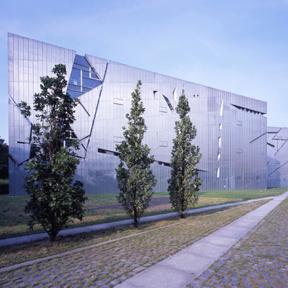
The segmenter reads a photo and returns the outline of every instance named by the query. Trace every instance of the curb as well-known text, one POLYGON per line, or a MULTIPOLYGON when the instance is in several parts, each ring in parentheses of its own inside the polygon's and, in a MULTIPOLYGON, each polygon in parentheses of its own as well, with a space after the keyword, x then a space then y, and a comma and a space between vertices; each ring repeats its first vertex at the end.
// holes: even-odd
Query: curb
MULTIPOLYGON (((112 222, 92 225, 72 228, 63 229, 59 234, 59 236, 66 237, 80 234, 100 231, 126 226, 133 224, 133 222, 130 218, 125 220, 123 220, 112 222)), ((240 205, 257 201, 273 199, 275 197, 265 197, 256 199, 240 201, 208 206, 204 207, 191 209, 187 210, 187 215, 196 215, 201 213, 210 212, 214 212, 223 209, 240 205)), ((0 239, 0 247, 4 247, 34 242, 48 239, 48 235, 44 232, 35 234, 20 236, 2 239, 0 239)), ((140 223, 146 223, 168 219, 175 218, 179 217, 177 212, 169 212, 169 213, 147 216, 141 218, 140 223)))

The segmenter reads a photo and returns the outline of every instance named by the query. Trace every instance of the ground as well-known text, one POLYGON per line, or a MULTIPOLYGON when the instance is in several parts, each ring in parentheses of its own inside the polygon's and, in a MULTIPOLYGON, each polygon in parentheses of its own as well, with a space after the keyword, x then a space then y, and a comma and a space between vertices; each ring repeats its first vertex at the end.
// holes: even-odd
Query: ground
POLYGON ((12 263, 19 262, 33 258, 47 255, 62 251, 67 251, 62 257, 57 257, 10 271, 0 273, 0 287, 7 287, 111 287, 116 284, 191 244, 261 205, 263 201, 247 204, 210 214, 194 216, 179 220, 169 220, 145 225, 139 229, 127 228, 122 230, 110 231, 110 233, 97 233, 87 238, 76 238, 72 241, 60 242, 60 246, 54 245, 50 248, 50 252, 34 244, 20 247, 13 247, 0 250, 1 267, 6 266, 12 263), (71 245, 78 244, 79 250, 71 250, 71 245))
POLYGON ((241 241, 224 256, 214 264, 188 287, 218 288, 229 288, 233 287, 242 288, 253 288, 264 287, 282 288, 287 287, 288 279, 288 200, 286 200, 268 216, 262 222, 249 236, 241 241))
MULTIPOLYGON (((30 233, 27 223, 30 218, 24 212, 25 204, 28 198, 27 196, 16 196, 0 195, 0 238, 4 238, 24 234, 30 233)), ((85 216, 82 222, 76 221, 71 226, 83 225, 108 222, 127 218, 127 215, 120 205, 118 204, 116 194, 88 194, 88 200, 85 206, 85 216)), ((278 187, 277 189, 248 190, 236 191, 221 191, 201 192, 199 199, 199 203, 194 207, 198 207, 235 201, 278 195, 286 190, 278 187)), ((150 207, 146 211, 145 215, 149 215, 171 211, 171 206, 169 202, 169 197, 167 193, 154 193, 150 207)), ((37 232, 41 231, 41 227, 36 225, 35 230, 37 232)))

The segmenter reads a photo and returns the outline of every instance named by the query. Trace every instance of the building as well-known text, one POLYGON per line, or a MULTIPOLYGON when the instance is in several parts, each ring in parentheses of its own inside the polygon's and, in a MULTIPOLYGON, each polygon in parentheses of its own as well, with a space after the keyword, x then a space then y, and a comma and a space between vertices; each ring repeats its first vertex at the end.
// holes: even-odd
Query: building
POLYGON ((131 94, 138 80, 142 81, 142 97, 146 110, 144 116, 148 130, 144 140, 151 148, 155 161, 152 167, 157 180, 155 191, 166 191, 170 170, 169 164, 176 117, 175 107, 183 90, 188 98, 191 109, 190 116, 198 131, 195 144, 199 145, 202 157, 198 167, 203 184, 201 190, 214 189, 220 190, 228 189, 267 188, 266 159, 266 121, 266 103, 261 101, 205 86, 136 68, 90 55, 79 55, 74 51, 9 33, 8 37, 9 55, 9 124, 10 176, 10 194, 23 194, 24 167, 30 153, 32 115, 28 120, 22 116, 16 104, 23 100, 32 106, 34 93, 39 92, 40 77, 50 75, 55 64, 66 64, 68 85, 67 92, 79 101, 76 111, 75 133, 82 143, 79 155, 82 159, 76 176, 85 184, 86 191, 98 193, 112 193, 118 191, 115 172, 118 161, 115 145, 122 141, 122 127, 126 124, 125 114, 130 110, 131 94))
POLYGON ((267 184, 268 188, 283 187, 288 187, 288 148, 287 144, 288 140, 288 127, 268 127, 267 130, 267 184))

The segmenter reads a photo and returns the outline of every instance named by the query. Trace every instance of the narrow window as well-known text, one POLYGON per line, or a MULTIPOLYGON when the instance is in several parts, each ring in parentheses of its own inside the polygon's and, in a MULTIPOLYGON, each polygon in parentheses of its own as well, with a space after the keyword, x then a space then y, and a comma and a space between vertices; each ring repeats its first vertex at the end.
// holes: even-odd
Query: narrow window
POLYGON ((82 93, 83 91, 83 72, 84 71, 80 70, 80 87, 82 93))
POLYGON ((120 105, 124 105, 124 99, 122 98, 118 98, 114 97, 113 100, 113 104, 120 105))
POLYGON ((165 113, 167 113, 167 103, 164 97, 160 97, 159 102, 159 111, 165 113))
POLYGON ((177 102, 178 100, 177 92, 177 88, 175 87, 173 91, 173 93, 174 101, 177 102))
POLYGON ((222 138, 220 137, 218 137, 218 147, 221 148, 222 146, 222 138))
POLYGON ((167 98, 166 96, 162 94, 162 95, 168 106, 171 111, 175 110, 174 109, 169 99, 168 100, 168 96, 167 98))
POLYGON ((221 157, 221 153, 219 152, 218 151, 217 160, 219 161, 221 157))
POLYGON ((224 106, 223 100, 222 100, 220 108, 220 115, 222 118, 223 114, 223 110, 224 106))
POLYGON ((156 95, 158 91, 156 90, 153 91, 153 95, 154 101, 156 99, 156 95))
POLYGON ((217 170, 217 178, 220 178, 220 167, 218 167, 217 170))

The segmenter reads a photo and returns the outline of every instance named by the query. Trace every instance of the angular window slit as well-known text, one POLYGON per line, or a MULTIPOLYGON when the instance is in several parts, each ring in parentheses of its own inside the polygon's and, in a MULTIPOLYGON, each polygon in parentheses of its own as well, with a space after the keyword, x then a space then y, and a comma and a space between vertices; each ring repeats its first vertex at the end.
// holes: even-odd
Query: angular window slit
POLYGON ((269 146, 274 148, 276 146, 272 144, 268 142, 267 141, 267 145, 269 145, 269 146))
POLYGON ((117 156, 119 155, 119 153, 115 151, 105 149, 99 148, 98 147, 98 152, 103 154, 107 154, 117 156))
POLYGON ((169 167, 171 166, 170 163, 161 161, 154 161, 157 162, 159 165, 169 167))
POLYGON ((178 101, 177 88, 175 87, 173 91, 173 93, 174 101, 177 102, 178 101))
POLYGON ((219 161, 221 157, 221 153, 219 152, 218 151, 217 160, 219 161))
POLYGON ((249 113, 264 115, 265 113, 258 111, 248 108, 233 104, 230 104, 239 110, 244 111, 249 113))
POLYGON ((220 116, 222 117, 223 116, 224 104, 223 100, 221 101, 220 112, 220 116))
POLYGON ((222 138, 220 137, 218 137, 218 147, 221 148, 222 146, 222 138))
POLYGON ((83 94, 97 87, 102 84, 102 82, 95 72, 94 73, 93 69, 87 60, 86 57, 82 56, 76 54, 75 57, 69 81, 68 80, 67 93, 73 98, 77 98, 83 94))
POLYGON ((81 145, 86 152, 87 152, 87 151, 86 147, 82 144, 81 145))
POLYGON ((168 100, 168 96, 167 98, 163 93, 162 95, 168 106, 171 111, 175 110, 174 109, 169 99, 168 100))
POLYGON ((157 90, 153 90, 153 98, 155 101, 156 97, 158 91, 157 90))
POLYGON ((113 98, 113 104, 118 105, 124 105, 124 99, 122 98, 113 98))
POLYGON ((220 178, 220 167, 218 167, 217 170, 217 176, 216 174, 217 178, 220 178))

